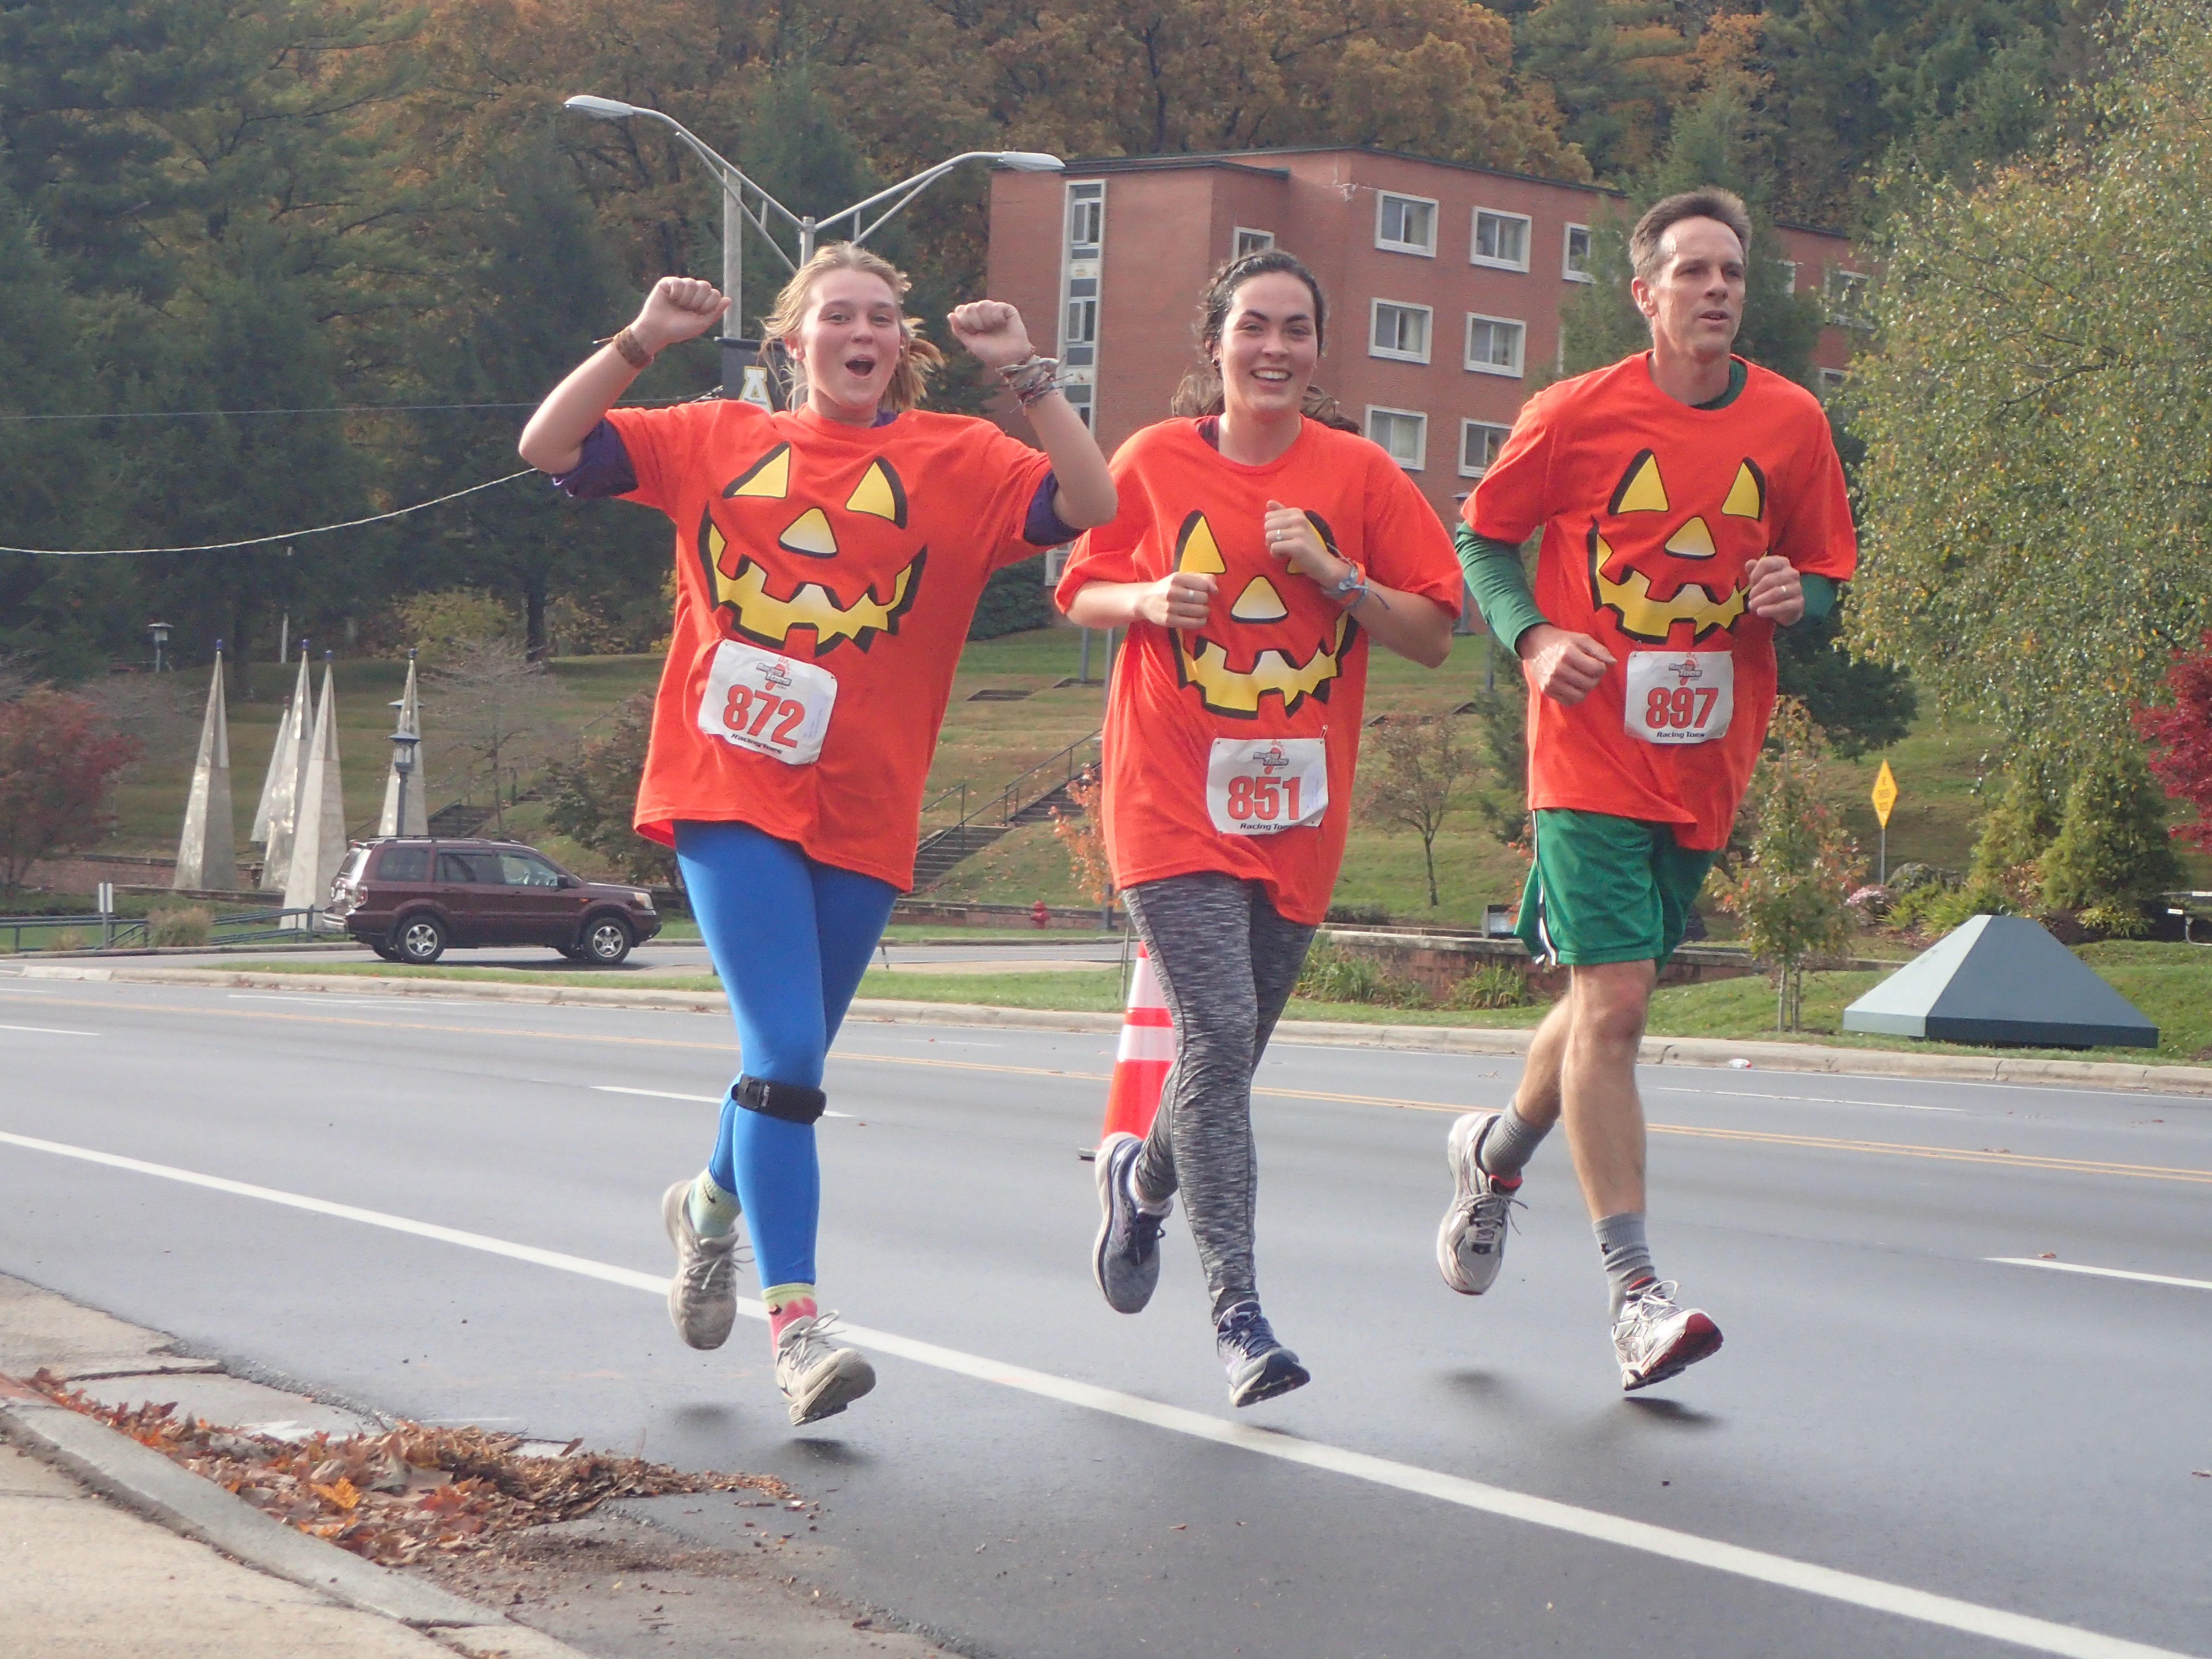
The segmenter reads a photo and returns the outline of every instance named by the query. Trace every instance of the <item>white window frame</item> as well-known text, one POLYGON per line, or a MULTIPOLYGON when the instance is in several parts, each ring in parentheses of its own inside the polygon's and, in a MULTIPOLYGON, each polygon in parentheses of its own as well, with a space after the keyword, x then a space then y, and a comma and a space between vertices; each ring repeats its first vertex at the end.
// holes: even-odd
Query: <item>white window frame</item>
POLYGON ((1481 313, 1468 313, 1463 337, 1463 366, 1467 371, 1515 379, 1524 378, 1528 328, 1526 320, 1481 313), (1513 362, 1510 368, 1489 361, 1477 362, 1472 352, 1473 328, 1478 322, 1510 326, 1518 330, 1513 362))
POLYGON ((1096 427, 1096 391, 1100 337, 1103 331, 1103 244, 1108 181, 1096 178, 1066 180, 1060 259, 1060 301, 1057 321, 1063 367, 1060 372, 1066 399, 1088 429, 1096 427), (1092 337, 1089 342, 1072 343, 1066 337, 1070 308, 1078 296, 1071 293, 1073 283, 1080 278, 1092 283, 1092 294, 1082 297, 1091 301, 1092 337), (1079 212, 1096 204, 1098 234, 1091 240, 1079 242, 1074 234, 1079 212), (1089 346, 1091 360, 1087 365, 1066 364, 1071 343, 1089 346), (1090 250, 1092 257, 1077 260, 1077 248, 1090 250))
POLYGON ((1826 274, 1826 294, 1828 322, 1832 325, 1859 329, 1870 329, 1873 325, 1863 310, 1872 289, 1870 275, 1839 267, 1831 267, 1826 274), (1851 309, 1854 302, 1859 309, 1851 309))
POLYGON ((1793 259, 1778 258, 1772 262, 1786 274, 1787 291, 1794 295, 1796 290, 1800 274, 1800 262, 1793 259))
POLYGON ((1817 370, 1820 394, 1823 401, 1842 389, 1848 378, 1848 370, 1821 366, 1817 370))
POLYGON ((1578 231, 1584 238, 1584 255, 1586 262, 1594 251, 1594 240, 1589 225, 1570 222, 1563 228, 1561 264, 1562 280, 1591 284, 1596 280, 1594 273, 1586 267, 1578 270, 1573 265, 1573 240, 1578 231))
POLYGON ((1434 313, 1431 307, 1410 302, 1377 298, 1370 301, 1370 356, 1376 358, 1427 365, 1431 362, 1434 337, 1434 313), (1377 339, 1382 311, 1386 307, 1398 313, 1419 313, 1425 319, 1422 330, 1423 347, 1418 353, 1381 344, 1377 339))
POLYGON ((1270 231, 1240 226, 1232 230, 1231 258, 1241 258, 1249 253, 1272 249, 1275 245, 1274 234, 1270 231), (1253 241, 1250 246, 1246 246, 1249 238, 1253 241))
POLYGON ((1060 341, 1063 352, 1069 345, 1089 345, 1095 348, 1097 338, 1098 300, 1097 295, 1072 296, 1067 300, 1063 315, 1060 341), (1075 325, 1078 308, 1087 308, 1088 332, 1079 332, 1075 325))
POLYGON ((1422 198, 1403 192, 1377 191, 1374 246, 1379 249, 1434 258, 1440 204, 1437 199, 1422 198), (1383 231, 1384 214, 1389 204, 1393 202, 1425 206, 1428 210, 1429 240, 1425 245, 1387 239, 1383 231))
POLYGON ((1470 222, 1469 259, 1472 264, 1486 268, 1524 272, 1530 269, 1530 252, 1533 244, 1534 222, 1530 216, 1508 210, 1476 206, 1470 222), (1521 227, 1522 255, 1518 260, 1512 260, 1482 254, 1479 250, 1480 223, 1486 216, 1499 222, 1516 221, 1521 227))
POLYGON ((1375 442, 1405 471, 1425 471, 1428 420, 1425 412, 1384 406, 1367 405, 1363 428, 1370 441, 1375 442), (1375 435, 1377 416, 1415 422, 1419 434, 1419 453, 1415 459, 1409 463, 1391 452, 1389 447, 1375 435))
POLYGON ((1458 459, 1458 472, 1461 477, 1476 478, 1483 477, 1488 469, 1486 465, 1480 467, 1469 465, 1468 459, 1468 438, 1476 430, 1498 434, 1498 447, 1501 450, 1512 428, 1496 422, 1462 418, 1458 459))

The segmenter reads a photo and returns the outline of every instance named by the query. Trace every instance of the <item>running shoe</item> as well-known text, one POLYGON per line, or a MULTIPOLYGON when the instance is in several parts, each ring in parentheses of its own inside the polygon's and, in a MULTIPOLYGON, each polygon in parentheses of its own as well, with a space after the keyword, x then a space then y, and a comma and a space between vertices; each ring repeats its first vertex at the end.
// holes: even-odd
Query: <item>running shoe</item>
POLYGON ((1715 1322, 1703 1310, 1680 1308, 1674 1299, 1678 1289, 1676 1282, 1651 1280, 1631 1292, 1613 1323, 1613 1340, 1621 1367, 1623 1391, 1636 1391, 1674 1377, 1691 1365, 1713 1354, 1723 1346, 1723 1336, 1715 1322))
POLYGON ((663 1196, 664 1224, 677 1253, 677 1269, 670 1280, 666 1303, 671 1320, 684 1342, 694 1349, 714 1349, 726 1341, 737 1314, 734 1268, 741 1234, 736 1230, 720 1237, 700 1236, 689 1216, 688 1197, 693 1183, 688 1179, 672 1185, 663 1196))
POLYGON ((1131 1174, 1144 1144, 1137 1136, 1117 1131, 1102 1144, 1094 1162, 1103 1219, 1094 1247, 1094 1278, 1109 1307, 1129 1315, 1143 1310, 1157 1286, 1159 1270, 1158 1243, 1168 1210, 1152 1212, 1139 1207, 1132 1191, 1131 1174))
POLYGON ((797 1427, 842 1412, 853 1401, 872 1392, 877 1379, 872 1365, 861 1353, 827 1340, 836 1314, 799 1316, 785 1326, 776 1344, 776 1378, 789 1407, 790 1423, 797 1427))
POLYGON ((1217 1353, 1227 1368, 1231 1403, 1238 1408, 1267 1400, 1307 1384, 1311 1377, 1293 1352, 1279 1343, 1255 1299, 1236 1304, 1217 1321, 1217 1353))
POLYGON ((1483 1294, 1492 1285, 1501 1268, 1510 1222, 1510 1209, 1518 1203, 1519 1178, 1506 1182, 1489 1175, 1479 1164, 1479 1151, 1484 1135, 1503 1114, 1491 1111, 1465 1114, 1456 1120, 1448 1137, 1447 1163, 1455 1181, 1455 1197, 1438 1229, 1436 1257, 1445 1284, 1455 1291, 1470 1296, 1483 1294))

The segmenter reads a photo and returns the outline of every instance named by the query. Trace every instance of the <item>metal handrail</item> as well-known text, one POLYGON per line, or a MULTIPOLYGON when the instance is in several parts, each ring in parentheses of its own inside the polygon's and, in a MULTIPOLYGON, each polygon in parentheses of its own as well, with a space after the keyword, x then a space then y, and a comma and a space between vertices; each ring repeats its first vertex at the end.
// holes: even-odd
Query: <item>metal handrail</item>
POLYGON ((966 799, 970 782, 964 779, 943 791, 937 796, 924 803, 917 816, 924 816, 945 799, 957 794, 961 801, 961 821, 964 822, 966 812, 966 799))
POLYGON ((976 818, 984 817, 997 809, 1000 823, 1010 823, 1018 813, 1043 796, 1070 783, 1085 769, 1074 761, 1077 754, 1101 743, 1103 730, 1083 738, 1014 777, 985 805, 963 817, 954 828, 965 828, 976 818), (1025 799, 1018 799, 1026 781, 1064 762, 1063 775, 1048 787, 1033 790, 1025 799))
MULTIPOLYGON (((291 909, 257 908, 211 918, 208 945, 270 942, 329 930, 319 907, 291 909)), ((100 930, 100 949, 150 944, 150 918, 87 913, 78 915, 40 915, 0 916, 0 931, 8 934, 9 952, 21 955, 23 933, 97 927, 100 930)))

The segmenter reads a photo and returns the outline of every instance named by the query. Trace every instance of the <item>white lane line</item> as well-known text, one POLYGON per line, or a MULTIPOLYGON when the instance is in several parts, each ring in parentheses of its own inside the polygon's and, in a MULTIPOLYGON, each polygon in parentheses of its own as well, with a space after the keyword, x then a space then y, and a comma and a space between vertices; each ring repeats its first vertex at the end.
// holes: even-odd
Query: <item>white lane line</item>
MULTIPOLYGON (((589 1085, 596 1091, 690 1103, 720 1105, 725 1097, 720 1095, 712 1097, 615 1085, 589 1085)), ((825 1110, 824 1116, 833 1118, 850 1118, 854 1115, 833 1110, 825 1110)))
MULTIPOLYGON (((2191 1659, 2177 1652, 1520 1492, 1415 1466, 1267 1431, 868 1328, 845 1325, 842 1332, 860 1346, 944 1370, 1170 1431, 1601 1542, 2069 1659, 2191 1659)), ((665 1297, 668 1281, 662 1277, 455 1229, 62 1143, 0 1131, 0 1143, 143 1174, 467 1248, 665 1297)), ((767 1316, 758 1304, 740 1297, 739 1310, 758 1320, 767 1316)))
POLYGON ((1846 1104, 1948 1114, 1963 1114, 1966 1109, 1850 1097, 1817 1097, 1741 1091, 1700 1090, 1659 1085, 1641 1085, 1646 1093, 1671 1093, 1705 1099, 1752 1099, 1829 1104, 1846 1104))
POLYGON ((93 1031, 59 1028, 48 1028, 9 1024, 0 1024, 0 1030, 33 1034, 55 1035, 89 1037, 98 1037, 103 1034, 93 1031))
POLYGON ((2212 1281, 2102 1267, 2042 1259, 1993 1257, 1984 1260, 1995 1263, 2130 1281, 2212 1291, 2212 1281))

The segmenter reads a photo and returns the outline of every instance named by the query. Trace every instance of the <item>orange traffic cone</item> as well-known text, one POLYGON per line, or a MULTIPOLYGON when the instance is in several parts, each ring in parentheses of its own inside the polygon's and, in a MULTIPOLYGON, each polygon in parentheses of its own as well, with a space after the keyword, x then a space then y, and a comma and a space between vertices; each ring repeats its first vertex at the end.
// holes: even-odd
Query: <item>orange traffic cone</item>
POLYGON ((1148 1133, 1160 1101, 1165 1077, 1174 1057, 1175 1043, 1170 1018, 1144 945, 1139 941, 1115 1066, 1112 1073, 1102 1139, 1120 1130, 1142 1137, 1148 1133))

